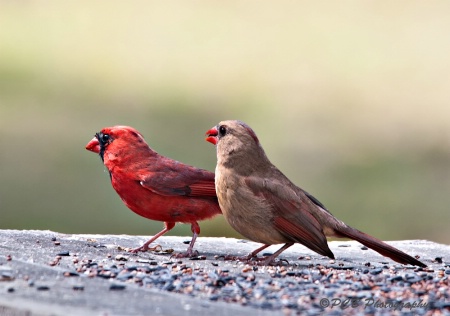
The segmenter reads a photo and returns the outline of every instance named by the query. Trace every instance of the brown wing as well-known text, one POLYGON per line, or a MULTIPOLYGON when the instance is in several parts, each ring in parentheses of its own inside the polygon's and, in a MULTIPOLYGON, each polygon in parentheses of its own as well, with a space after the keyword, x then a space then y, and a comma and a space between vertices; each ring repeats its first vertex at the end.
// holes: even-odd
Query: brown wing
POLYGON ((310 212, 311 202, 305 197, 297 195, 289 186, 272 179, 266 179, 255 177, 247 177, 245 182, 255 195, 264 197, 266 201, 272 205, 273 214, 275 214, 273 222, 278 231, 286 237, 294 242, 298 242, 322 255, 334 258, 333 254, 329 248, 327 242, 326 237, 319 222, 310 212))

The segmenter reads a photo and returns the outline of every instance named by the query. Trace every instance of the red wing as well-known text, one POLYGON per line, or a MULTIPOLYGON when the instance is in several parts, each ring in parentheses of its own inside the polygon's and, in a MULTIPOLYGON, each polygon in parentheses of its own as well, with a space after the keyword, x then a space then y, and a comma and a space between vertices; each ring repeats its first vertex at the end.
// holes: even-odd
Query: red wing
POLYGON ((203 197, 216 197, 214 177, 214 173, 201 169, 199 169, 179 163, 171 168, 167 167, 162 170, 150 171, 146 171, 140 178, 140 184, 145 188, 157 194, 168 196, 180 196, 203 197))
POLYGON ((195 183, 194 183, 190 185, 189 184, 190 192, 189 196, 208 196, 215 197, 216 195, 215 185, 214 181, 203 181, 195 183))
POLYGON ((284 185, 271 179, 270 180, 253 177, 249 177, 245 181, 249 188, 258 196, 263 196, 268 203, 272 206, 274 217, 274 225, 281 234, 295 242, 298 242, 304 245, 320 254, 333 258, 335 257, 328 246, 325 234, 322 229, 321 225, 317 220, 309 211, 310 204, 302 200, 301 196, 298 196, 288 185, 284 185))

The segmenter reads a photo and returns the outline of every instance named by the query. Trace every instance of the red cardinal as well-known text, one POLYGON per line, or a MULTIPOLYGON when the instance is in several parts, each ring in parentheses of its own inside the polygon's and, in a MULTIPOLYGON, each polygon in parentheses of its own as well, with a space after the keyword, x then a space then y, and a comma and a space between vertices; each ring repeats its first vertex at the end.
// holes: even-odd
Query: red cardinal
POLYGON ((214 173, 187 165, 160 155, 149 147, 140 133, 133 128, 126 126, 105 127, 86 145, 86 149, 99 154, 110 175, 112 185, 127 207, 137 214, 152 220, 163 221, 166 227, 142 246, 132 250, 132 252, 145 251, 149 249, 149 244, 172 229, 176 222, 190 223, 193 236, 187 251, 183 256, 192 256, 194 243, 200 231, 197 221, 204 220, 221 213, 216 196, 214 184, 214 173))
POLYGON ((402 264, 411 264, 426 268, 426 265, 403 252, 375 238, 349 226, 337 219, 314 197, 295 185, 269 161, 254 131, 247 125, 239 121, 223 121, 208 131, 206 140, 217 146, 216 188, 219 204, 226 219, 233 228, 247 238, 265 244, 246 257, 249 260, 262 250, 273 244, 286 244, 264 261, 265 265, 269 263, 283 251, 295 243, 300 243, 320 254, 334 259, 334 255, 328 247, 326 236, 332 237, 349 238, 356 240, 368 247, 402 264))

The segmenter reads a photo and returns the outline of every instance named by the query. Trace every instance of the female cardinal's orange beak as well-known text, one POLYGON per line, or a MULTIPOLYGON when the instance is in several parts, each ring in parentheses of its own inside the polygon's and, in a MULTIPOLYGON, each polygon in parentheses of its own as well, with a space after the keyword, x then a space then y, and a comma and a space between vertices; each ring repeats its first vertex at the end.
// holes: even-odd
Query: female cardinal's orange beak
POLYGON ((85 148, 90 151, 94 152, 95 153, 100 153, 100 145, 97 138, 95 136, 86 146, 85 148))
POLYGON ((218 131, 216 127, 214 127, 207 131, 205 135, 209 137, 206 137, 206 141, 207 141, 215 145, 217 144, 218 138, 217 140, 218 132, 218 131))

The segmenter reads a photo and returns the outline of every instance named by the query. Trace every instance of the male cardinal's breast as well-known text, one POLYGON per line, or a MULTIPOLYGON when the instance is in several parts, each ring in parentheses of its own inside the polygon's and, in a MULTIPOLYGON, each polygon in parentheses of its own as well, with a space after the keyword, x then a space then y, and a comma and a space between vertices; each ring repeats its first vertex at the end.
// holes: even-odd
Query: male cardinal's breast
POLYGON ((139 215, 152 220, 167 222, 180 222, 187 223, 207 219, 219 213, 220 210, 214 198, 196 198, 181 196, 164 196, 153 192, 141 186, 140 181, 128 175, 125 171, 115 169, 111 174, 111 181, 113 187, 119 195, 126 206, 134 212, 139 215))

